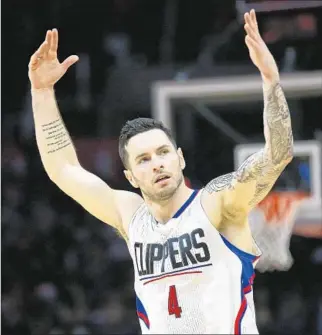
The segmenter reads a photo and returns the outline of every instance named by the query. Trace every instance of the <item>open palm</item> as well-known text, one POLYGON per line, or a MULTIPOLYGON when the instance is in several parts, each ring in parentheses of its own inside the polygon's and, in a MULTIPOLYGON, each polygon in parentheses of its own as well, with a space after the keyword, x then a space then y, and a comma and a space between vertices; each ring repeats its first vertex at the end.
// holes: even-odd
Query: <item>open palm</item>
POLYGON ((55 84, 65 73, 69 67, 78 61, 78 57, 74 55, 67 58, 64 62, 60 63, 57 57, 58 43, 58 31, 55 29, 51 30, 48 30, 46 36, 45 41, 41 45, 37 51, 31 56, 29 66, 29 78, 33 89, 37 89, 52 88, 55 84))
POLYGON ((245 38, 245 42, 248 48, 251 60, 261 73, 263 78, 271 82, 278 81, 279 79, 279 71, 274 58, 260 35, 257 22, 255 11, 251 9, 250 13, 245 13, 244 17, 245 21, 245 25, 244 27, 247 33, 245 38))

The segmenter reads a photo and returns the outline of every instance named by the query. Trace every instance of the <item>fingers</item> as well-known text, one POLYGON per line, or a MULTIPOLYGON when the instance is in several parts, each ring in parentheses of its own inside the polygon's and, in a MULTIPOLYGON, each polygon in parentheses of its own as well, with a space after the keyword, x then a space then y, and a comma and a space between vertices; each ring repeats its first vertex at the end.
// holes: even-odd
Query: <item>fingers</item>
POLYGON ((58 33, 57 29, 53 29, 52 32, 52 41, 50 49, 51 52, 53 52, 57 53, 58 47, 58 33))
POLYGON ((245 31, 248 33, 246 34, 252 38, 252 39, 257 40, 258 37, 255 31, 251 28, 249 24, 245 24, 245 27, 244 25, 245 31))
POLYGON ((64 69, 64 71, 67 71, 68 68, 79 60, 79 57, 75 55, 71 55, 73 56, 70 56, 66 59, 64 61, 62 64, 62 65, 64 69))
POLYGON ((252 9, 249 13, 245 13, 244 17, 245 21, 245 26, 244 26, 247 33, 248 34, 253 38, 256 39, 260 37, 258 29, 257 21, 255 11, 252 9))
MULTIPOLYGON (((52 30, 48 30, 46 34, 45 41, 41 45, 37 51, 32 55, 30 60, 29 67, 32 70, 36 69, 41 62, 46 59, 52 60, 57 58, 58 40, 58 32, 56 28, 52 30)), ((72 65, 78 61, 78 56, 74 55, 67 58, 62 64, 65 71, 72 65)))
POLYGON ((49 50, 49 46, 47 41, 45 40, 40 46, 36 52, 37 56, 37 57, 41 58, 45 58, 44 57, 48 51, 49 50))
POLYGON ((51 30, 47 30, 47 31, 46 35, 45 40, 48 44, 49 49, 50 49, 52 41, 52 34, 51 30))
POLYGON ((33 70, 37 67, 38 59, 36 55, 37 54, 33 54, 30 59, 29 66, 30 69, 33 70))
POLYGON ((49 45, 48 58, 51 60, 57 58, 58 42, 58 33, 57 29, 51 29, 53 30, 49 31, 48 38, 49 45))
POLYGON ((256 14, 254 10, 252 9, 251 11, 244 14, 245 23, 248 23, 253 29, 257 29, 257 23, 256 14))
POLYGON ((49 46, 47 40, 45 40, 40 46, 36 52, 32 55, 30 60, 29 67, 32 69, 36 68, 39 63, 44 59, 46 58, 46 55, 49 49, 49 46))
POLYGON ((47 31, 45 39, 45 41, 43 42, 35 53, 36 56, 40 59, 44 59, 49 50, 50 46, 50 31, 47 31))
POLYGON ((31 69, 35 69, 42 61, 46 59, 50 59, 51 60, 56 58, 57 56, 58 40, 58 33, 57 29, 52 29, 54 30, 48 30, 46 33, 45 41, 41 44, 37 51, 32 55, 30 61, 29 66, 31 69))
POLYGON ((247 35, 245 38, 245 42, 248 48, 248 49, 253 50, 254 50, 258 49, 258 45, 257 41, 252 38, 251 37, 247 35))
POLYGON ((52 35, 50 30, 49 29, 46 33, 46 36, 44 41, 40 46, 36 52, 31 56, 29 66, 31 69, 35 69, 39 64, 42 61, 47 58, 48 51, 50 50, 52 35))
POLYGON ((254 9, 252 9, 250 13, 251 20, 253 23, 254 27, 257 27, 258 26, 257 21, 256 14, 254 9))

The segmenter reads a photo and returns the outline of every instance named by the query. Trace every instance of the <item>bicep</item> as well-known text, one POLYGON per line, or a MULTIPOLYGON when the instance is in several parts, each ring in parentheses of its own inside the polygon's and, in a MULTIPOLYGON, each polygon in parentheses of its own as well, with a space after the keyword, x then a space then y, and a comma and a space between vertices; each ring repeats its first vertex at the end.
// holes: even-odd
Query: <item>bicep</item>
POLYGON ((287 164, 274 164, 263 149, 247 158, 237 171, 216 178, 209 183, 205 188, 211 196, 216 196, 221 198, 223 215, 227 215, 227 219, 235 217, 241 217, 248 215, 249 211, 261 201, 268 193, 287 164))
POLYGON ((253 208, 267 195, 288 163, 287 161, 283 161, 280 163, 274 163, 266 147, 247 158, 234 174, 233 185, 233 197, 237 205, 240 204, 240 207, 245 210, 247 214, 253 208))
POLYGON ((134 193, 123 191, 117 191, 108 186, 102 179, 86 170, 79 165, 66 165, 53 180, 60 189, 76 201, 87 211, 100 220, 112 226, 122 232, 128 229, 124 228, 125 223, 123 219, 126 218, 126 214, 131 210, 131 207, 123 208, 123 212, 121 212, 122 207, 120 202, 124 202, 136 196, 134 193))

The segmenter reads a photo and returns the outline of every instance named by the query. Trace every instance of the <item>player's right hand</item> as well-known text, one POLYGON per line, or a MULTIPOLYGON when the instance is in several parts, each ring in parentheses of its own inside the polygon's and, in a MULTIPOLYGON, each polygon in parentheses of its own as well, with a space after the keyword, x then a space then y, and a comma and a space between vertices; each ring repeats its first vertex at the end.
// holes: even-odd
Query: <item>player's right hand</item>
POLYGON ((29 66, 29 73, 28 73, 31 84, 32 89, 43 89, 52 88, 55 84, 65 73, 69 67, 78 61, 78 56, 74 55, 70 56, 61 63, 59 61, 57 57, 58 41, 58 32, 56 28, 52 30, 48 30, 46 36, 45 41, 41 45, 37 51, 31 56, 29 66))

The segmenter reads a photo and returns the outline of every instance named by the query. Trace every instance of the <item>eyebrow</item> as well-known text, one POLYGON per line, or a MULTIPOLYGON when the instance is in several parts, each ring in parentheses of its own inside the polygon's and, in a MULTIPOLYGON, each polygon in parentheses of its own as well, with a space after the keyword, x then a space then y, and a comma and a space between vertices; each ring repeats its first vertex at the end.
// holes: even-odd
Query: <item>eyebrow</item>
MULTIPOLYGON (((159 147, 155 150, 158 151, 159 151, 163 149, 168 149, 171 147, 168 145, 163 145, 159 147)), ((140 155, 136 156, 135 161, 136 161, 141 158, 147 155, 147 153, 141 153, 143 154, 138 154, 140 155)))

